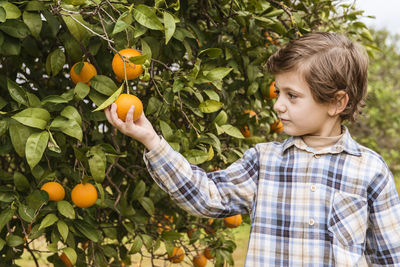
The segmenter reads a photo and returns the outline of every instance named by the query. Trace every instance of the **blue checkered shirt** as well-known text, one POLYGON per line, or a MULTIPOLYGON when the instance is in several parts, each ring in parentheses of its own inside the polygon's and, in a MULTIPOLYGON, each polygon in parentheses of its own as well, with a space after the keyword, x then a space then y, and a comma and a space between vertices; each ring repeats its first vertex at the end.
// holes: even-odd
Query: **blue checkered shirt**
POLYGON ((232 164, 225 170, 207 173, 197 166, 191 164, 163 139, 158 147, 150 151, 145 151, 144 158, 150 173, 159 186, 171 196, 177 204, 191 214, 203 217, 225 217, 237 214, 249 213, 251 217, 251 228, 245 267, 278 266, 400 266, 400 203, 392 175, 384 161, 378 154, 353 140, 346 127, 343 137, 333 146, 317 151, 307 146, 300 137, 291 137, 282 143, 272 142, 258 144, 244 153, 243 157, 232 164))

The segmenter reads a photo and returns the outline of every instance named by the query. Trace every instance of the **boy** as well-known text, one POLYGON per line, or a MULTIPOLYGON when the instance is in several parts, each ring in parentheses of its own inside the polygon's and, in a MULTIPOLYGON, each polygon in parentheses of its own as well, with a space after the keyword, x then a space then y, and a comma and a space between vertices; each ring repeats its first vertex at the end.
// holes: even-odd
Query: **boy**
POLYGON ((273 107, 283 124, 285 133, 292 136, 282 143, 274 142, 258 144, 244 153, 243 157, 224 170, 208 173, 196 166, 189 164, 182 155, 174 151, 163 138, 158 136, 144 115, 136 122, 132 122, 133 107, 129 112, 125 123, 117 118, 115 104, 106 110, 107 120, 122 132, 142 142, 146 147, 144 158, 150 173, 156 182, 183 208, 193 215, 212 217, 224 217, 247 212, 251 213, 251 230, 246 265, 250 267, 267 266, 367 266, 375 265, 400 266, 400 203, 390 171, 381 157, 376 153, 360 145, 352 139, 346 127, 342 126, 343 120, 354 120, 366 97, 368 58, 362 47, 341 35, 330 33, 311 33, 290 42, 269 58, 267 65, 270 72, 275 75, 278 98, 273 107))

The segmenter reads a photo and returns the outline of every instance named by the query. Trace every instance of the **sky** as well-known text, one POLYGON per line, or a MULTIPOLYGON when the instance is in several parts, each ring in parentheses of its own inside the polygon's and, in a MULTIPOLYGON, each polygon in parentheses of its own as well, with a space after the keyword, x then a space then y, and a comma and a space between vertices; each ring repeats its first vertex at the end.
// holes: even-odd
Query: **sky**
POLYGON ((368 27, 372 27, 378 29, 387 28, 391 33, 396 33, 400 35, 400 18, 399 14, 400 6, 400 0, 356 0, 356 7, 361 10, 365 10, 364 14, 365 16, 372 15, 376 17, 375 19, 367 18, 363 18, 361 21, 365 23, 368 27))

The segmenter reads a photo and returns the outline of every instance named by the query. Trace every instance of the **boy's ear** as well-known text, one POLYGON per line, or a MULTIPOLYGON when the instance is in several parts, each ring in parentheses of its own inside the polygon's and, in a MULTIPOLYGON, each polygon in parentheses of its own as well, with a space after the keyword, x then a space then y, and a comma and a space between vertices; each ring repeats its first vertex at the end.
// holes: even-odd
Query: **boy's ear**
POLYGON ((340 114, 346 107, 348 103, 349 99, 349 97, 347 93, 343 90, 340 90, 336 92, 334 98, 331 103, 329 108, 328 113, 330 116, 335 116, 340 114))

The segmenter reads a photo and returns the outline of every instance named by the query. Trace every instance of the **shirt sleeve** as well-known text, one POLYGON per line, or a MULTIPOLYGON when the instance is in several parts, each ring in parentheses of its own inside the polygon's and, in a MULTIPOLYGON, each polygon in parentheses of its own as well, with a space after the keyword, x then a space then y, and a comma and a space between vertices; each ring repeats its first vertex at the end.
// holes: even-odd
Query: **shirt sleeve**
POLYGON ((370 248, 370 256, 373 266, 400 266, 400 201, 394 182, 393 177, 387 167, 386 172, 375 179, 372 186, 369 187, 369 197, 370 215, 370 232, 367 236, 367 253, 370 248))
POLYGON ((251 148, 244 153, 243 157, 232 164, 227 169, 208 173, 199 167, 191 164, 179 153, 173 150, 163 137, 159 146, 148 152, 146 149, 143 157, 149 172, 157 184, 173 198, 179 206, 191 214, 202 217, 225 217, 237 214, 250 212, 256 193, 256 185, 258 178, 258 174, 259 166, 258 161, 259 157, 256 148, 251 148))

